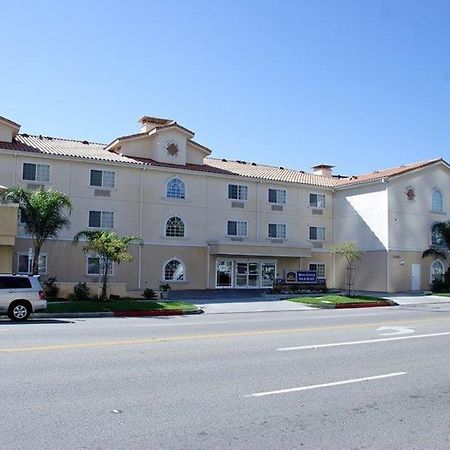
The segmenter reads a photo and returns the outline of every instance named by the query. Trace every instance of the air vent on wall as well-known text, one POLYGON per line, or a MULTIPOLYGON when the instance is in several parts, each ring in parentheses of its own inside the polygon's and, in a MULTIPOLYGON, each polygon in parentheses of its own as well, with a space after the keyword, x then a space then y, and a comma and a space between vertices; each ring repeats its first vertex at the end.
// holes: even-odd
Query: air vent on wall
POLYGON ((244 203, 242 202, 237 202, 233 201, 231 204, 231 207, 234 208, 244 208, 244 203))
POLYGON ((241 237, 233 237, 232 236, 231 241, 242 241, 245 240, 241 237))
POLYGON ((111 196, 111 192, 109 190, 101 189, 95 189, 94 194, 94 196, 105 197, 109 197, 111 196))
POLYGON ((284 243, 283 242, 283 240, 281 239, 271 239, 271 243, 280 244, 284 243))
POLYGON ((283 206, 281 205, 271 205, 271 210, 274 211, 283 211, 283 206))
POLYGON ((319 242, 314 242, 312 245, 313 248, 323 248, 323 243, 319 242))
POLYGON ((29 183, 28 182, 27 187, 28 189, 32 190, 36 190, 42 188, 44 188, 44 185, 41 184, 29 183))
POLYGON ((312 209, 312 214, 315 215, 323 215, 323 211, 320 209, 312 209))

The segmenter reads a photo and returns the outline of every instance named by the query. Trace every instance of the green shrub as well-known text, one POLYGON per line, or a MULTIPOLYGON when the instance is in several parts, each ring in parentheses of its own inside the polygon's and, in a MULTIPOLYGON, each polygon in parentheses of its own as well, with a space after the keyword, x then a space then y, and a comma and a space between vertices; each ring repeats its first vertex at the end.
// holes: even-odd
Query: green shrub
POLYGON ((90 296, 90 291, 86 284, 86 282, 83 283, 79 282, 74 286, 73 290, 77 300, 88 300, 90 296))
POLYGON ((68 300, 71 301, 76 301, 78 300, 76 295, 74 294, 76 293, 69 293, 67 297, 68 300))
POLYGON ((157 297, 157 296, 154 290, 150 288, 146 288, 141 295, 146 299, 153 299, 157 297))
POLYGON ((171 289, 171 286, 170 285, 166 283, 167 284, 160 284, 159 289, 160 291, 165 292, 166 292, 171 289))
POLYGON ((49 277, 47 280, 43 281, 43 288, 45 296, 48 299, 53 299, 57 298, 60 290, 56 283, 57 280, 56 277, 49 277))

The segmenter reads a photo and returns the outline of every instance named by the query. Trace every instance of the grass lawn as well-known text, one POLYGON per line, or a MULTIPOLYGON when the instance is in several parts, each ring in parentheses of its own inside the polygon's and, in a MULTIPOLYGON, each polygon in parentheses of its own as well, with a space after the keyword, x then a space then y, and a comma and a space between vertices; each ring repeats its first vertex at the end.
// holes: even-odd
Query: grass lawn
POLYGON ((384 301, 384 299, 376 297, 366 296, 348 296, 332 294, 325 295, 316 297, 299 297, 287 299, 287 300, 300 303, 304 303, 312 305, 318 305, 350 303, 375 303, 379 301, 384 301))
POLYGON ((196 306, 190 303, 178 302, 168 302, 158 301, 140 300, 127 298, 116 300, 111 300, 106 302, 94 301, 72 301, 60 303, 50 302, 47 305, 46 313, 60 313, 83 312, 105 312, 126 310, 127 311, 171 310, 175 309, 185 311, 193 311, 198 309, 196 306))
POLYGON ((446 297, 450 297, 450 293, 433 293, 433 295, 436 295, 446 297))

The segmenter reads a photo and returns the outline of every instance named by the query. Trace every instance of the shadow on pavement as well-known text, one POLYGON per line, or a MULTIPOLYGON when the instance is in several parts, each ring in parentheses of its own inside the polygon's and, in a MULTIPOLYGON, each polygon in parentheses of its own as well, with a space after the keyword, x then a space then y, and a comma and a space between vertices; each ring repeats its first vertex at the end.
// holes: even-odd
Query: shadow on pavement
POLYGON ((8 325, 9 326, 13 325, 14 326, 24 326, 38 324, 57 324, 74 323, 76 322, 72 320, 58 319, 30 319, 26 321, 22 322, 17 322, 11 321, 7 319, 0 319, 0 327, 8 325))

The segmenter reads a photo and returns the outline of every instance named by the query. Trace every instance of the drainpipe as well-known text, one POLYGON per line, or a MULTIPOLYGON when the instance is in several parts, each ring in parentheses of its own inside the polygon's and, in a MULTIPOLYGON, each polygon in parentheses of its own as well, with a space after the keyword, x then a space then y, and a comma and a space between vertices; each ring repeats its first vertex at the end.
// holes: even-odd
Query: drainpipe
POLYGON ((16 150, 14 153, 14 159, 13 176, 13 186, 17 185, 16 184, 16 179, 17 161, 17 157, 18 155, 16 150))
POLYGON ((386 254, 386 292, 390 292, 391 284, 391 268, 389 248, 390 221, 389 206, 389 198, 388 179, 382 177, 382 183, 386 183, 386 193, 387 197, 386 201, 387 213, 387 231, 386 254))
MULTIPOLYGON (((143 219, 143 186, 145 167, 143 167, 141 171, 140 184, 140 190, 139 213, 139 237, 143 238, 142 237, 143 219)), ((142 247, 143 246, 139 245, 138 252, 138 289, 141 289, 142 283, 142 247)))
POLYGON ((260 231, 259 227, 260 219, 260 210, 259 206, 260 200, 259 196, 260 192, 260 184, 261 184, 258 180, 257 183, 257 187, 256 185, 257 190, 256 195, 256 241, 259 242, 260 238, 260 231))

